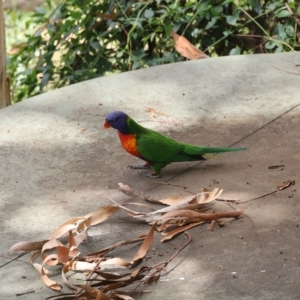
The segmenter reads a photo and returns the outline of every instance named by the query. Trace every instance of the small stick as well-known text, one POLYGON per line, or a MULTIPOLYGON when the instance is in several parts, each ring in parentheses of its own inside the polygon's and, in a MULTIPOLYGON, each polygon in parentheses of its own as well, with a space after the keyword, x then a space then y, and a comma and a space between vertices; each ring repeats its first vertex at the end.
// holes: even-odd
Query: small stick
POLYGON ((236 202, 237 203, 242 202, 242 200, 229 198, 219 197, 216 199, 214 199, 218 201, 231 202, 236 202))
POLYGON ((157 113, 165 116, 169 116, 169 115, 161 111, 151 108, 145 108, 145 111, 157 113))
POLYGON ((254 198, 247 200, 239 202, 241 203, 245 203, 256 200, 260 199, 273 194, 277 192, 276 190, 274 191, 269 193, 261 196, 259 197, 254 198))
POLYGON ((262 245, 259 239, 257 232, 256 232, 254 223, 252 219, 246 214, 244 214, 250 221, 252 224, 252 229, 255 235, 260 248, 262 248, 262 245))
POLYGON ((293 74, 298 75, 300 75, 300 73, 286 70, 273 66, 274 68, 284 72, 293 74))
POLYGON ((241 204, 256 200, 263 198, 272 194, 276 193, 277 192, 276 190, 271 192, 258 197, 246 200, 242 200, 226 198, 219 198, 215 199, 218 201, 231 202, 238 204, 241 204))
POLYGON ((282 164, 280 165, 269 166, 268 169, 274 169, 283 167, 286 166, 282 164))
MULTIPOLYGON (((14 261, 18 261, 18 257, 19 258, 29 253, 29 251, 26 251, 20 254, 15 258, 10 258, 10 262, 9 260, 6 264, 5 262, 2 266, 1 264, 0 268, 1 268, 5 266, 14 261)), ((0 255, 3 257, 5 256, 0 255)))
POLYGON ((192 238, 188 231, 183 232, 186 234, 184 235, 187 235, 189 239, 188 240, 188 241, 175 252, 171 258, 167 260, 168 263, 172 261, 187 245, 192 241, 192 238))
MULTIPOLYGON (((17 261, 22 262, 26 264, 30 265, 29 263, 18 259, 19 257, 23 256, 28 253, 30 252, 26 252, 24 253, 23 253, 17 257, 15 258, 10 257, 2 255, 0 255, 0 257, 10 260, 11 261, 7 263, 9 263, 13 261, 17 261)), ((3 266, 5 265, 1 265, 0 268, 3 266)), ((5 266, 7 264, 6 262, 5 266)))
POLYGON ((167 185, 179 187, 186 189, 188 187, 180 185, 176 184, 169 183, 165 182, 153 182, 156 184, 167 185))
POLYGON ((29 289, 25 291, 20 293, 16 293, 16 296, 20 296, 25 295, 30 293, 34 293, 35 292, 32 288, 30 289, 29 289))
POLYGON ((168 259, 164 262, 163 263, 159 263, 151 267, 151 269, 157 268, 158 267, 162 265, 166 265, 165 266, 169 263, 184 249, 192 240, 192 238, 188 231, 184 231, 184 234, 188 236, 188 241, 182 246, 168 259))

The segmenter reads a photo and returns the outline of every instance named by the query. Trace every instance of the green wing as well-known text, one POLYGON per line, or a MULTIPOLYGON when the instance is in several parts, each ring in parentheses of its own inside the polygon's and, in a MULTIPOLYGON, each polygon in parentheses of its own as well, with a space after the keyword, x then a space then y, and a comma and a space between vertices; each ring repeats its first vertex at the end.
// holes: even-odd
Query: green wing
POLYGON ((183 161, 190 160, 187 158, 183 159, 181 154, 184 150, 185 145, 178 142, 160 134, 156 132, 148 130, 150 132, 139 134, 137 137, 138 145, 138 149, 142 156, 150 162, 158 162, 169 163, 179 161, 183 161))

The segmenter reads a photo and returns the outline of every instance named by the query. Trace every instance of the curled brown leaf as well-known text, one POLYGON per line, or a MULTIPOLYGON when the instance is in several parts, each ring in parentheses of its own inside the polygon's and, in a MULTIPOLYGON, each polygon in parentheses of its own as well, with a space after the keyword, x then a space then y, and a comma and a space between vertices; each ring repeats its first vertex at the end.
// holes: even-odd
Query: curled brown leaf
POLYGON ((295 184, 295 180, 289 180, 285 182, 281 185, 276 188, 280 191, 287 188, 288 187, 295 184))
POLYGON ((173 31, 171 33, 174 40, 174 44, 175 48, 182 56, 191 60, 207 58, 209 58, 209 56, 207 55, 199 49, 197 48, 193 45, 184 37, 179 35, 173 31))

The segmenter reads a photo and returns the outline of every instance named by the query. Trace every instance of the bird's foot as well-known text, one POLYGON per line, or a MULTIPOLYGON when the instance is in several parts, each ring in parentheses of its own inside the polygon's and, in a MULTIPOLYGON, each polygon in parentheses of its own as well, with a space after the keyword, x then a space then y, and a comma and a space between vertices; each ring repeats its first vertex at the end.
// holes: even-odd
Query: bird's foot
POLYGON ((140 175, 152 178, 158 178, 161 176, 158 174, 152 173, 138 172, 140 175))
POLYGON ((150 167, 150 165, 148 164, 144 164, 146 165, 137 165, 133 166, 133 165, 128 166, 128 168, 133 169, 149 169, 150 167))

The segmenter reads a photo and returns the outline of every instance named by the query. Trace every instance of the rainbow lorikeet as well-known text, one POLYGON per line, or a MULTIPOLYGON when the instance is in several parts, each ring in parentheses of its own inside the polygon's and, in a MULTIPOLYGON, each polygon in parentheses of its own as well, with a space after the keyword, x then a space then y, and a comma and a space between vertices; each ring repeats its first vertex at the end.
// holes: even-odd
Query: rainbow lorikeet
POLYGON ((124 112, 118 111, 114 111, 107 115, 104 124, 104 129, 112 127, 117 130, 123 148, 129 153, 147 162, 145 165, 137 166, 128 166, 133 169, 141 169, 152 168, 153 173, 141 173, 139 174, 155 178, 160 176, 161 169, 170 163, 175 162, 194 161, 205 160, 204 155, 210 153, 215 153, 237 151, 245 150, 245 148, 223 148, 203 146, 197 146, 178 142, 150 129, 145 128, 138 124, 124 112))

